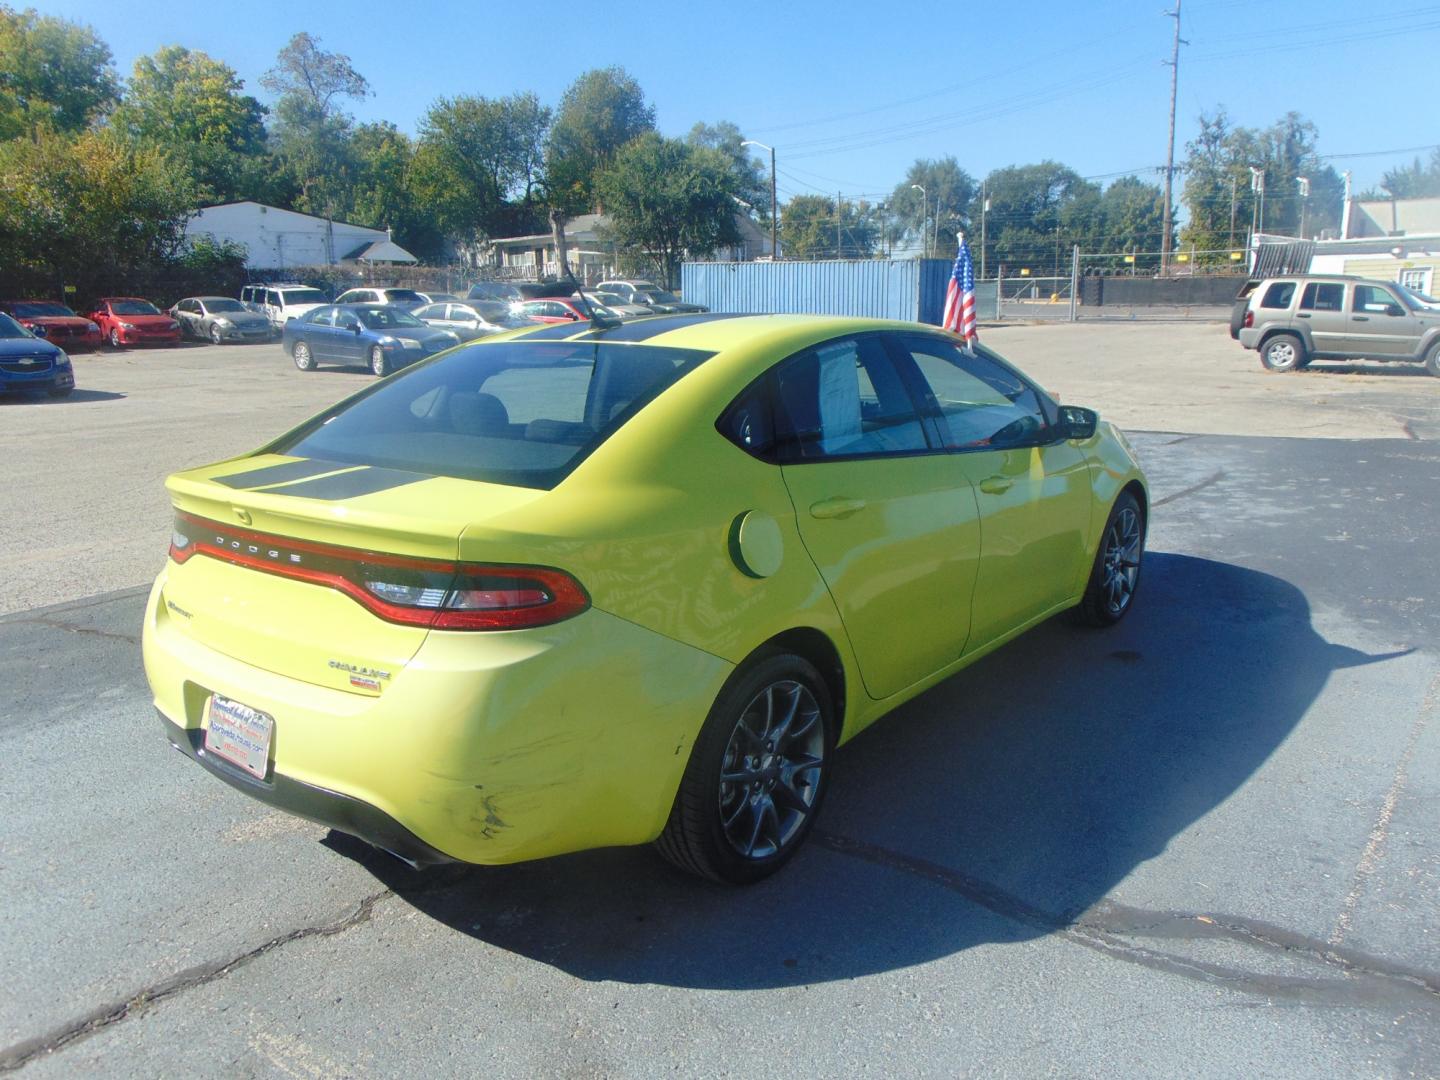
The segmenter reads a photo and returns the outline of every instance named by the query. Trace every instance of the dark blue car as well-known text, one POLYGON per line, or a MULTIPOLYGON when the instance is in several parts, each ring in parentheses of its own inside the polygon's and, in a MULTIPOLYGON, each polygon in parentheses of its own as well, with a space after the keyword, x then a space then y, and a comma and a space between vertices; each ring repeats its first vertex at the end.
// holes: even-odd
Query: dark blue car
POLYGON ((374 304, 344 304, 319 307, 286 323, 282 335, 282 346, 300 370, 308 371, 323 363, 350 365, 367 365, 379 377, 458 344, 458 334, 429 326, 398 306, 374 304))
POLYGON ((0 393, 42 390, 54 397, 68 396, 74 388, 74 376, 71 361, 62 349, 36 336, 7 315, 0 313, 0 393))

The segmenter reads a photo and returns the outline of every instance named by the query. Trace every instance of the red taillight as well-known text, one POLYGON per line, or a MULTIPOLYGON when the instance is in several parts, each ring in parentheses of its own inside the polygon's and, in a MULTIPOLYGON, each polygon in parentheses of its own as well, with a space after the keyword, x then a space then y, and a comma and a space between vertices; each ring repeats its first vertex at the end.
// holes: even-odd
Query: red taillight
POLYGON ((1252 328, 1254 324, 1254 312, 1247 309, 1244 318, 1244 322, 1243 324, 1245 328, 1252 328))
POLYGON ((508 630, 547 625, 567 619, 588 609, 589 597, 573 576, 553 568, 506 564, 490 565, 412 558, 281 537, 225 525, 183 512, 177 513, 170 551, 171 560, 182 564, 198 553, 237 565, 341 591, 384 620, 400 624, 448 630, 508 630))

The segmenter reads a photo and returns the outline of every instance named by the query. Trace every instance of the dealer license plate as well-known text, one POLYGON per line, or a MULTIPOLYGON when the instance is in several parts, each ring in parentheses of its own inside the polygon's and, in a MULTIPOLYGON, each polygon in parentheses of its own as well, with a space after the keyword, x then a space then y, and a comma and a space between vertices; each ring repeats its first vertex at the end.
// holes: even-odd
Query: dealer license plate
POLYGON ((211 696, 209 708, 209 723, 205 736, 204 745, 207 752, 213 753, 260 779, 265 779, 274 725, 273 717, 217 694, 211 696))

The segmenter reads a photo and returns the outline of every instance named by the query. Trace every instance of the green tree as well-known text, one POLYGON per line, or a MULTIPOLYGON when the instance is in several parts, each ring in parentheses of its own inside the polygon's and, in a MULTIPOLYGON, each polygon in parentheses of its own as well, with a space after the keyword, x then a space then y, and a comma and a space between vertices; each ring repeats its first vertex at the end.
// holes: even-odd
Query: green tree
POLYGON ((840 200, 818 195, 797 195, 785 204, 781 217, 780 242, 787 257, 800 259, 869 258, 875 253, 881 225, 880 213, 870 203, 840 200))
POLYGON ((136 139, 163 147, 172 159, 185 163, 203 202, 222 202, 250 196, 258 159, 265 155, 264 108, 253 96, 242 94, 244 85, 232 68, 206 54, 174 45, 137 60, 123 100, 112 116, 111 125, 136 139))
POLYGON ((350 118, 339 106, 343 98, 363 98, 370 93, 368 82, 354 69, 348 56, 320 49, 320 39, 304 32, 294 35, 278 55, 276 65, 261 77, 261 85, 276 95, 274 140, 277 154, 293 176, 298 190, 296 209, 320 215, 337 216, 349 205, 356 172, 348 149, 353 127, 350 118))
POLYGON ((567 215, 586 212, 596 207, 596 179, 615 159, 620 150, 633 139, 655 128, 655 109, 646 102, 640 84, 621 67, 611 67, 584 72, 565 91, 549 133, 546 151, 546 180, 549 205, 567 215))
MULTIPOLYGON (((1089 233, 1094 227, 1094 216, 1099 206, 1099 189, 1066 166, 1047 160, 1033 165, 1011 166, 994 171, 986 177, 985 190, 990 203, 986 224, 986 271, 994 274, 1002 263, 1010 274, 1026 268, 1036 275, 1062 272, 1069 265, 1065 254, 1075 237, 1089 233)), ((979 221, 979 193, 972 201, 970 218, 979 221)), ((979 244, 971 245, 979 263, 979 244)))
POLYGON ((0 144, 0 264, 51 267, 63 272, 148 265, 170 259, 182 249, 185 223, 195 207, 194 188, 158 147, 134 144, 113 131, 101 130, 70 137, 42 130, 33 138, 0 144))
POLYGON ((92 29, 56 17, 40 15, 33 9, 18 11, 0 5, 0 139, 12 138, 45 127, 64 133, 80 132, 107 113, 118 99, 119 83, 111 62, 110 50, 92 29))
POLYGON ((697 121, 686 137, 686 142, 693 146, 710 148, 719 152, 728 160, 735 175, 736 196, 751 208, 752 217, 768 226, 771 200, 770 178, 768 157, 763 161, 742 145, 746 138, 734 122, 722 121, 712 125, 697 121))
POLYGON ((937 257, 953 257, 957 249, 955 232, 968 228, 977 190, 975 181, 951 155, 937 160, 917 159, 909 168, 904 179, 895 189, 889 200, 892 231, 907 245, 937 257))
MULTIPOLYGON (((1113 181, 1096 200, 1095 211, 1087 232, 1077 228, 1074 232, 1074 242, 1080 244, 1082 251, 1103 252, 1157 252, 1161 250, 1165 227, 1163 190, 1160 186, 1129 175, 1113 181)), ((1123 255, 1116 255, 1107 261, 1112 268, 1123 268, 1123 255)))
MULTIPOLYGON (((1374 197, 1413 198, 1435 197, 1440 196, 1440 148, 1436 148, 1427 162, 1423 163, 1419 156, 1414 159, 1413 164, 1390 169, 1383 174, 1379 193, 1374 193, 1374 197)), ((1371 193, 1366 193, 1366 197, 1371 197, 1371 193)))
POLYGON ((730 162, 722 152, 645 132, 618 151, 611 165, 597 176, 596 188, 606 207, 609 235, 622 250, 652 257, 660 263, 668 284, 676 282, 680 260, 687 254, 705 257, 720 247, 740 241, 735 221, 735 178, 730 162))

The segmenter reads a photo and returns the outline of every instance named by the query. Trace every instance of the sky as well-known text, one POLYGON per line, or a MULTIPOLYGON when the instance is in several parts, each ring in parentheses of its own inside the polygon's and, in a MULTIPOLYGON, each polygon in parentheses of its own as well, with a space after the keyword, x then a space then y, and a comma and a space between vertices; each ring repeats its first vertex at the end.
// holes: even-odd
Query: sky
MULTIPOLYGON (((254 0, 205 8, 172 0, 55 0, 35 8, 92 26, 110 47, 121 75, 128 75, 135 59, 170 43, 204 51, 232 66, 261 102, 271 102, 258 80, 293 33, 308 30, 329 50, 346 54, 371 84, 373 96, 350 107, 358 121, 389 120, 412 135, 433 100, 464 93, 495 97, 531 90, 552 107, 577 75, 592 67, 623 66, 645 90, 663 134, 682 136, 697 122, 729 121, 776 149, 780 198, 813 191, 876 200, 891 192, 914 160, 952 155, 977 179, 993 169, 1052 158, 1102 182, 1130 173, 1157 181, 1166 158, 1173 23, 1166 0, 891 3, 797 0, 559 5, 348 0, 344 3, 254 0)), ((1333 0, 1180 0, 1181 37, 1175 155, 1181 161, 1202 113, 1224 108, 1234 124, 1265 127, 1293 109, 1318 125, 1320 150, 1339 171, 1352 170, 1357 192, 1377 185, 1385 170, 1429 153, 1440 137, 1434 114, 1435 58, 1440 41, 1440 4, 1357 5, 1333 0)))

